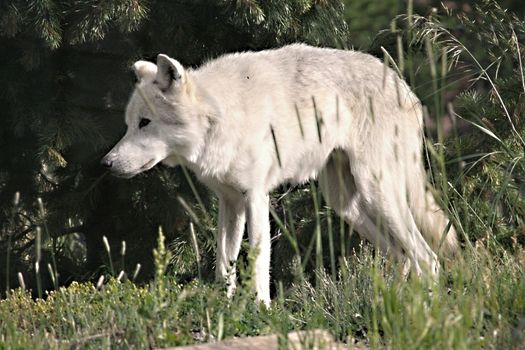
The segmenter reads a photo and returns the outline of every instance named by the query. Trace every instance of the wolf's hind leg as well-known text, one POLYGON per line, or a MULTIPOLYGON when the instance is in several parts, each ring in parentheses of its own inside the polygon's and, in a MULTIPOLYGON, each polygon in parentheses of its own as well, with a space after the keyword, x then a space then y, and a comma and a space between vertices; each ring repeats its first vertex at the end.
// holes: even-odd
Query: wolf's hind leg
POLYGON ((348 157, 344 151, 340 150, 336 150, 330 156, 324 168, 321 172, 319 178, 320 187, 326 201, 336 212, 340 216, 354 229, 364 238, 376 245, 386 253, 390 250, 391 245, 388 240, 388 237, 382 234, 379 229, 375 217, 372 213, 367 212, 363 204, 363 198, 361 193, 357 191, 355 181, 352 174, 348 157))
POLYGON ((412 271, 419 275, 427 273, 436 276, 439 272, 439 263, 436 255, 425 240, 416 224, 408 203, 408 196, 406 186, 407 180, 402 167, 392 163, 388 169, 383 167, 389 162, 381 161, 370 164, 370 160, 356 160, 355 169, 366 169, 362 173, 358 171, 355 177, 358 189, 366 198, 364 204, 367 212, 374 213, 379 218, 385 234, 389 234, 390 250, 395 251, 399 255, 404 255, 409 258, 412 271), (374 177, 369 175, 375 171, 374 177))
MULTIPOLYGON (((404 187, 391 183, 387 185, 382 183, 377 178, 363 176, 359 171, 354 176, 349 157, 344 151, 334 151, 320 175, 320 186, 328 204, 341 216, 362 236, 385 252, 394 255, 405 265, 405 269, 409 267, 418 274, 423 274, 422 264, 433 274, 437 273, 439 266, 436 255, 427 244, 417 227, 408 206, 405 196, 400 195, 404 187)), ((367 164, 353 164, 354 169, 367 170, 367 164)))
POLYGON ((410 210, 405 196, 401 195, 394 195, 395 189, 384 197, 391 198, 385 202, 392 203, 397 199, 397 204, 390 205, 384 210, 389 219, 389 226, 395 241, 405 252, 410 261, 410 265, 413 271, 419 275, 429 273, 434 276, 438 276, 440 266, 437 256, 426 241, 417 226, 410 210))

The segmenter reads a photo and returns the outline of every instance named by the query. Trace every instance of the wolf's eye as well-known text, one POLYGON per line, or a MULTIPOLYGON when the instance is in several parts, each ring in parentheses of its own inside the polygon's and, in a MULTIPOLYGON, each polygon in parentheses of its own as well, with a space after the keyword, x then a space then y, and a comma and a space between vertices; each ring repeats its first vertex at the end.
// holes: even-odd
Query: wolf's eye
POLYGON ((151 121, 150 119, 145 118, 141 118, 140 122, 139 123, 139 129, 140 129, 148 125, 151 121))

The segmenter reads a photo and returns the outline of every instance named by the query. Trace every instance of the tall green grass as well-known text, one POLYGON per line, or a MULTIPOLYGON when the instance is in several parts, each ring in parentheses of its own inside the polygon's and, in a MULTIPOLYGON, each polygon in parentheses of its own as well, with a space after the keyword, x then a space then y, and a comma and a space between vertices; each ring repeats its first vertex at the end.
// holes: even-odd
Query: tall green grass
MULTIPOLYGON (((150 285, 138 286, 128 280, 120 281, 114 278, 98 287, 90 283, 73 283, 48 294, 45 300, 32 298, 28 292, 21 289, 13 290, 5 300, 0 301, 0 343, 3 348, 125 348, 140 348, 215 341, 223 338, 272 333, 284 336, 292 330, 327 329, 340 340, 349 344, 355 342, 374 348, 411 349, 474 349, 478 348, 517 349, 525 345, 525 278, 523 270, 525 251, 521 250, 515 255, 503 253, 497 259, 482 244, 463 250, 461 256, 435 284, 416 278, 405 280, 389 262, 365 246, 360 254, 343 257, 336 277, 324 269, 315 271, 317 277, 314 282, 300 281, 287 290, 280 289, 270 310, 255 305, 248 276, 243 276, 244 284, 230 301, 226 296, 226 292, 215 286, 196 281, 182 286, 172 277, 160 273, 150 285)), ((162 265, 166 261, 159 248, 156 257, 157 264, 162 265)))

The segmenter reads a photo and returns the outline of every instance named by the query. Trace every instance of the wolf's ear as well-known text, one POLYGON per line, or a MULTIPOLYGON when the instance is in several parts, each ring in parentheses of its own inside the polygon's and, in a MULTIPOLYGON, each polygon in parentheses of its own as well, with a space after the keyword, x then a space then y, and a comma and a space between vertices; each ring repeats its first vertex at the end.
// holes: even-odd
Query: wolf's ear
POLYGON ((154 78, 157 73, 157 67, 154 63, 147 61, 138 61, 133 64, 132 69, 135 73, 136 77, 139 82, 146 78, 153 80, 154 78))
POLYGON ((166 92, 168 90, 173 86, 179 86, 185 83, 185 72, 183 66, 177 61, 164 54, 159 54, 157 57, 157 72, 155 80, 156 83, 162 91, 166 92))

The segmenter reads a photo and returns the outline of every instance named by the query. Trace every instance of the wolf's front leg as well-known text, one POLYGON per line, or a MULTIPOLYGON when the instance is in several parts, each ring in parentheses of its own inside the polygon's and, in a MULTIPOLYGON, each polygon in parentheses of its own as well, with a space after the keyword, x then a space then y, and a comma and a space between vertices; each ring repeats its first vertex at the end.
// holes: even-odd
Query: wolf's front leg
POLYGON ((219 195, 219 226, 217 238, 216 278, 218 282, 226 282, 228 290, 228 297, 232 296, 236 287, 236 267, 235 263, 238 257, 244 230, 245 221, 246 203, 241 193, 233 195, 219 195))
POLYGON ((251 248, 256 250, 257 255, 255 261, 254 277, 255 283, 255 289, 258 301, 263 303, 268 307, 270 303, 270 258, 271 254, 270 235, 269 210, 269 196, 265 193, 253 192, 247 194, 248 206, 248 220, 249 240, 251 248))

